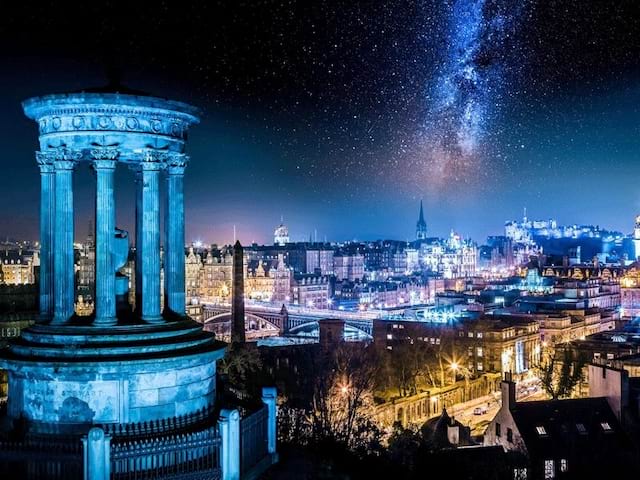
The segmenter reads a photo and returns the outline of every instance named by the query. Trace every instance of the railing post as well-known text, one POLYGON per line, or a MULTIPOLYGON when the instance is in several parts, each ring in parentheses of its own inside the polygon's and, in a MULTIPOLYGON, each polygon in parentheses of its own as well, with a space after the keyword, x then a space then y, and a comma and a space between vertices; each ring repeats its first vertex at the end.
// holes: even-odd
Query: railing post
POLYGON ((240 416, 238 410, 222 409, 218 421, 219 430, 221 439, 220 461, 222 473, 222 480, 240 480, 240 451, 241 447, 240 440, 240 416))
POLYGON ((275 387, 262 387, 262 402, 266 405, 268 413, 268 426, 267 433, 268 437, 267 441, 268 449, 268 453, 272 455, 276 453, 276 433, 277 415, 276 406, 277 392, 275 387))
POLYGON ((83 460, 84 480, 110 480, 110 436, 105 434, 101 428, 97 427, 93 427, 88 433, 88 435, 82 438, 83 446, 83 460))

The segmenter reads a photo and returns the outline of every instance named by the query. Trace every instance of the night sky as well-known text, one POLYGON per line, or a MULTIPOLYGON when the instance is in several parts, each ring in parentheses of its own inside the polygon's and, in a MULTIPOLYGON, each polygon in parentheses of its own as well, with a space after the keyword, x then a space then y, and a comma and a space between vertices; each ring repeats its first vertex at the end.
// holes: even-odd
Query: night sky
MULTIPOLYGON (((640 1, 478 0, 299 2, 154 2, 152 10, 131 2, 87 2, 76 8, 63 2, 19 2, 0 16, 0 124, 4 148, 0 160, 0 237, 38 238, 39 177, 33 153, 37 146, 37 126, 23 116, 19 101, 31 96, 103 85, 117 75, 126 86, 198 105, 205 113, 202 123, 191 130, 186 185, 187 241, 231 242, 234 223, 241 242, 269 242, 282 214, 294 240, 306 240, 315 229, 319 239, 337 240, 414 237, 419 200, 424 197, 427 225, 432 235, 447 235, 451 229, 482 242, 487 234, 500 234, 505 220, 521 217, 525 205, 530 217, 556 218, 562 223, 588 223, 629 232, 640 204, 640 1)), ((83 164, 76 178, 76 238, 85 238, 93 208, 93 177, 83 164)), ((133 231, 133 180, 125 170, 118 175, 118 225, 133 231)))

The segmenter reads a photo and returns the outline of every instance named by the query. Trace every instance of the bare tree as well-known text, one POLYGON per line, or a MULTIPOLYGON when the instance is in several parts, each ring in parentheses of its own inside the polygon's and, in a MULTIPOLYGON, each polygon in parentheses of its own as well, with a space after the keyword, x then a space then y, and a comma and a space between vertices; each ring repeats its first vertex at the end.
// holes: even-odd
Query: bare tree
POLYGON ((585 363, 584 358, 580 355, 574 356, 569 348, 565 347, 560 350, 556 350, 541 361, 540 365, 536 369, 542 385, 544 389, 552 399, 565 398, 570 397, 576 387, 583 379, 583 370, 585 363))

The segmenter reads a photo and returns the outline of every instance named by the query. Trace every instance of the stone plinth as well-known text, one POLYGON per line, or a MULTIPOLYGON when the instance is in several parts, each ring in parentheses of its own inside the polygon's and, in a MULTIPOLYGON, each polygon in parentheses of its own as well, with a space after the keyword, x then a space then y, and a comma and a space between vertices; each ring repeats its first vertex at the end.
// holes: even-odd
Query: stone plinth
POLYGON ((145 324, 99 328, 81 325, 50 326, 38 325, 23 331, 21 339, 13 342, 0 359, 0 367, 9 371, 8 417, 13 420, 24 416, 35 431, 86 431, 93 424, 120 424, 158 420, 189 414, 213 406, 215 397, 216 360, 222 357, 225 347, 202 329, 200 325, 190 320, 154 325, 145 324))

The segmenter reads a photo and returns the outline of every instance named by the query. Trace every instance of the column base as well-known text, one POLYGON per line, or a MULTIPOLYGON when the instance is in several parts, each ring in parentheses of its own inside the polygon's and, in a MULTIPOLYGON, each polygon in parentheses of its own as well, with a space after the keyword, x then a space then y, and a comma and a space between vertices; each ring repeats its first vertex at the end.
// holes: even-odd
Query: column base
POLYGON ((155 316, 144 316, 144 315, 140 318, 144 321, 151 324, 155 324, 164 323, 164 319, 161 315, 155 316))
POLYGON ((93 323, 94 326, 101 327, 113 326, 117 324, 117 318, 115 317, 102 317, 100 318, 96 317, 93 323))
POLYGON ((50 324, 55 325, 63 325, 69 322, 71 316, 61 315, 54 315, 52 319, 51 320, 50 324))

